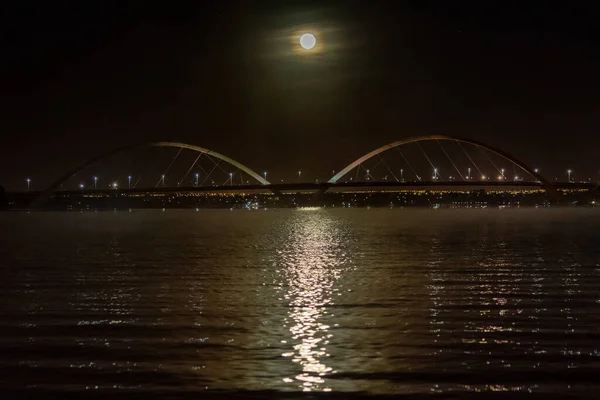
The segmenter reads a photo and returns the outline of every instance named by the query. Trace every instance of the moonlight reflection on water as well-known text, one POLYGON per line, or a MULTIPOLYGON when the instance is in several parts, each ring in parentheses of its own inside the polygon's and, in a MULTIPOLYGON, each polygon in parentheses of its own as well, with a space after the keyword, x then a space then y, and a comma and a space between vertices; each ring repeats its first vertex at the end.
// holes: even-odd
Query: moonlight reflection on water
POLYGON ((333 305, 333 296, 337 290, 334 285, 341 273, 341 268, 347 260, 342 250, 341 235, 336 226, 336 221, 330 219, 320 210, 305 210, 300 215, 301 221, 292 222, 287 227, 288 236, 285 247, 280 254, 283 271, 282 289, 286 291, 284 297, 290 304, 289 315, 284 322, 292 334, 290 342, 293 346, 293 350, 282 354, 301 366, 302 372, 293 378, 284 378, 285 382, 299 381, 304 391, 317 390, 330 391, 325 382, 326 376, 336 372, 325 364, 328 356, 327 346, 333 335, 329 331, 329 326, 321 321, 329 312, 327 307, 333 305))

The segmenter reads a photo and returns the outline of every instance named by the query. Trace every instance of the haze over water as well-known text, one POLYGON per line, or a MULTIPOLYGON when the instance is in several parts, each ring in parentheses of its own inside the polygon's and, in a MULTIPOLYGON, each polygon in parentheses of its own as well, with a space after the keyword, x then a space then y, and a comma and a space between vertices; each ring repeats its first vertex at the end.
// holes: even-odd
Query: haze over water
POLYGON ((0 213, 0 387, 15 393, 26 389, 76 394, 184 396, 197 398, 226 391, 242 396, 325 391, 378 395, 443 393, 458 395, 495 392, 564 395, 592 395, 600 389, 597 378, 600 360, 600 210, 587 208, 426 210, 425 209, 307 209, 256 211, 186 210, 80 213, 0 213))

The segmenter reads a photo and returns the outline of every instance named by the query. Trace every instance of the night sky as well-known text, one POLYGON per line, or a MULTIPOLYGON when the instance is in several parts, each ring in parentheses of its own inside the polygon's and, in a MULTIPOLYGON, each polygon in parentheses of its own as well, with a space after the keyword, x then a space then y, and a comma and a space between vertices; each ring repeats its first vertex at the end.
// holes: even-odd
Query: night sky
POLYGON ((72 167, 113 148, 144 141, 165 140, 192 143, 226 154, 258 171, 267 170, 291 175, 300 167, 310 175, 324 177, 377 146, 409 136, 434 133, 469 137, 500 147, 554 177, 569 168, 595 180, 600 179, 598 150, 600 146, 600 14, 573 2, 552 2, 482 2, 374 1, 362 2, 224 1, 176 3, 126 2, 104 3, 93 1, 43 7, 31 2, 0 5, 0 184, 11 190, 24 190, 26 177, 32 177, 38 190, 72 167), (309 56, 294 53, 294 35, 302 31, 314 32, 322 48, 309 56))

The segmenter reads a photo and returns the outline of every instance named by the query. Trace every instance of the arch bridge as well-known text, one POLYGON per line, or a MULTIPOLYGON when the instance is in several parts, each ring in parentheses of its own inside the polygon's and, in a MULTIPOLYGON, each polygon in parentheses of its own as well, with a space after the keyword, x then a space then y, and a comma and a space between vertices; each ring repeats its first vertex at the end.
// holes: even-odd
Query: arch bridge
MULTIPOLYGON (((32 203, 32 207, 36 208, 42 205, 58 188, 84 170, 103 161, 120 154, 140 149, 157 147, 178 148, 179 150, 171 162, 166 169, 165 174, 172 167, 182 150, 187 149, 198 154, 191 166, 187 169, 186 176, 197 166, 200 156, 204 155, 212 161, 214 165, 211 171, 206 173, 205 181, 219 166, 219 162, 223 161, 257 181, 261 185, 270 185, 269 181, 245 165, 229 157, 217 152, 200 146, 178 142, 160 141, 162 142, 151 142, 132 145, 119 148, 100 155, 89 160, 69 171, 55 181, 38 196, 32 203), (213 158, 219 161, 214 163, 213 158)), ((233 184, 233 177, 231 172, 230 175, 231 184, 233 184)), ((164 181, 165 173, 162 177, 164 187, 164 181)))
MULTIPOLYGON (((461 137, 442 135, 426 135, 399 140, 377 148, 351 162, 325 182, 290 181, 280 184, 271 184, 267 179, 267 173, 260 174, 243 164, 220 153, 196 145, 167 141, 143 143, 119 148, 93 158, 67 172, 39 194, 31 204, 33 208, 41 206, 53 193, 82 172, 114 157, 143 149, 162 148, 176 148, 177 153, 163 170, 162 179, 146 189, 138 187, 139 177, 132 183, 132 175, 128 176, 128 184, 118 186, 125 192, 162 191, 228 191, 253 189, 278 193, 300 190, 324 193, 333 188, 366 188, 384 190, 403 186, 422 187, 506 187, 510 186, 523 187, 529 186, 543 188, 551 199, 557 199, 559 185, 555 185, 526 163, 503 150, 475 140, 461 137), (176 174, 174 165, 182 160, 181 154, 184 149, 190 151, 195 155, 191 161, 180 167, 182 178, 176 181, 178 186, 166 186, 165 177, 170 170, 172 176, 176 174), (507 163, 512 167, 516 178, 510 179, 500 167, 507 163), (223 184, 216 183, 214 176, 220 172, 223 184), (199 161, 202 156, 209 166, 204 169, 199 161), (441 171, 452 174, 446 179, 442 177, 441 171), (196 177, 195 181, 188 179, 191 174, 196 177), (498 179, 490 179, 497 173, 498 179), (390 153, 396 157, 388 157, 390 153), (431 178, 423 178, 431 174, 431 178)), ((82 185, 78 192, 91 191, 92 187, 82 185)), ((93 190, 97 190, 96 181, 95 176, 93 190)), ((118 178, 113 185, 116 190, 118 178)), ((153 158, 150 163, 158 164, 153 158)))
MULTIPOLYGON (((429 157, 419 144, 421 142, 436 142, 444 154, 463 181, 472 181, 470 174, 471 167, 481 173, 481 169, 470 154, 466 151, 462 145, 460 146, 468 160, 470 167, 468 167, 469 175, 465 179, 465 175, 461 172, 444 147, 439 143, 442 141, 468 144, 480 150, 488 151, 513 164, 521 170, 532 177, 534 182, 540 182, 549 195, 556 195, 556 188, 536 170, 532 168, 522 161, 502 150, 478 141, 461 137, 442 135, 426 135, 404 139, 390 143, 375 149, 350 163, 331 178, 328 182, 332 184, 336 184, 353 169, 360 168, 362 164, 373 158, 380 157, 382 153, 392 149, 396 149, 409 144, 415 143, 422 152, 434 171, 433 180, 436 180, 437 169, 429 157)), ((488 160, 498 171, 502 179, 506 180, 504 170, 500 170, 489 157, 486 156, 488 160)), ((412 168, 411 164, 401 151, 400 154, 408 166, 412 168)), ((482 175, 482 180, 489 179, 489 176, 482 175)), ((395 174, 388 168, 389 172, 398 180, 395 174)), ((421 181, 421 177, 415 172, 415 176, 421 181)), ((367 170, 367 176, 372 176, 369 170, 367 170)), ((386 164, 382 157, 381 161, 386 164)))

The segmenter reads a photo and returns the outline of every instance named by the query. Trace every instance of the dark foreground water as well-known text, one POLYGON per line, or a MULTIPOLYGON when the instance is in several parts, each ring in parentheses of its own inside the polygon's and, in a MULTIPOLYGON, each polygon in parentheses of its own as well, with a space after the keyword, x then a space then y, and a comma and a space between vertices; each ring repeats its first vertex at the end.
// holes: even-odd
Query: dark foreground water
POLYGON ((336 210, 306 210, 252 211, 153 211, 78 213, 0 213, 0 397, 124 397, 191 398, 224 397, 301 397, 311 390, 316 397, 383 396, 398 394, 419 398, 438 393, 442 397, 536 397, 593 397, 600 392, 600 209, 336 210))

